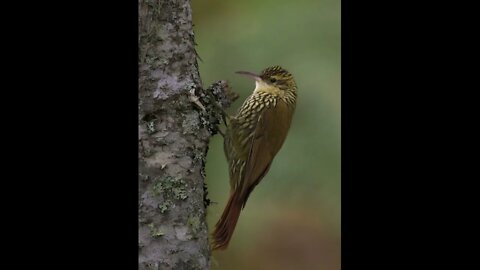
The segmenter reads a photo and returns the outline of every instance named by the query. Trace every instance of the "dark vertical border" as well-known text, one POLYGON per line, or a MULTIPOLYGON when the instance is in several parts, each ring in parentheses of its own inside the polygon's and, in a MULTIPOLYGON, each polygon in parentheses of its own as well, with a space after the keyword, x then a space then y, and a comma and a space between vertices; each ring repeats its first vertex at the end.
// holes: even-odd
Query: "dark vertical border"
MULTIPOLYGON (((138 1, 112 1, 101 8, 99 13, 100 21, 99 25, 93 25, 94 32, 98 34, 98 38, 93 38, 92 43, 97 44, 98 51, 94 54, 99 56, 93 64, 100 83, 95 89, 94 96, 99 92, 102 98, 100 104, 106 105, 96 113, 98 129, 94 131, 98 140, 96 149, 103 149, 92 153, 98 163, 101 172, 96 179, 90 182, 94 189, 98 184, 101 188, 94 194, 98 201, 92 206, 95 218, 92 234, 96 252, 91 252, 95 268, 116 269, 137 269, 138 265, 138 117, 138 1)), ((97 8, 97 2, 91 8, 97 8)))
MULTIPOLYGON (((459 245, 447 244, 448 235, 462 230, 455 230, 445 224, 458 221, 448 213, 448 208, 455 204, 453 187, 459 178, 460 169, 455 172, 453 177, 448 174, 458 154, 452 155, 447 152, 449 143, 461 141, 445 135, 458 130, 448 123, 448 116, 452 117, 458 110, 452 108, 453 93, 459 88, 459 79, 451 87, 452 71, 462 65, 447 63, 449 53, 461 51, 450 46, 449 42, 458 42, 442 24, 454 24, 457 20, 447 16, 455 14, 455 8, 447 3, 446 10, 439 11, 441 4, 430 4, 377 1, 373 2, 342 0, 342 269, 408 269, 414 266, 433 269, 431 265, 440 264, 445 267, 459 245), (446 86, 448 94, 442 101, 442 91, 446 86), (440 191, 443 184, 446 177, 448 187, 440 191)), ((462 27, 451 27, 456 33, 462 27)))
POLYGON ((398 107, 398 103, 402 103, 408 88, 401 88, 408 78, 404 69, 400 67, 405 50, 402 43, 403 39, 400 24, 405 25, 406 21, 405 17, 399 18, 394 15, 401 7, 394 7, 384 2, 380 3, 360 1, 342 0, 342 269, 391 269, 390 265, 403 265, 407 260, 398 246, 405 243, 402 237, 406 237, 404 224, 410 220, 400 208, 406 204, 407 199, 397 194, 403 192, 406 187, 402 181, 408 181, 408 177, 402 178, 408 168, 408 161, 399 157, 405 142, 402 116, 406 116, 406 107, 398 107))
POLYGON ((5 24, 12 35, 5 35, 5 44, 11 47, 2 51, 14 60, 5 67, 11 73, 16 73, 17 77, 6 75, 6 79, 13 79, 11 84, 4 83, 3 92, 17 96, 2 99, 4 108, 9 107, 4 114, 12 123, 2 122, 3 132, 15 138, 2 141, 15 149, 10 154, 2 147, 3 157, 13 165, 2 162, 5 173, 2 190, 5 197, 12 195, 4 205, 12 215, 4 215, 3 223, 11 227, 5 231, 5 239, 12 239, 6 259, 20 265, 38 268, 123 269, 134 269, 138 268, 137 213, 138 196, 137 175, 137 137, 138 81, 137 77, 138 3, 134 0, 124 1, 99 1, 95 2, 75 1, 23 3, 12 3, 17 6, 4 8, 5 15, 12 15, 5 24), (15 186, 7 187, 7 183, 15 186))
POLYGON ((58 85, 59 100, 51 102, 58 106, 55 121, 63 124, 52 132, 50 151, 45 151, 54 157, 50 159, 42 157, 53 162, 58 170, 45 180, 52 181, 53 177, 58 177, 56 184, 57 190, 44 197, 54 198, 48 209, 55 212, 52 217, 44 217, 51 222, 50 231, 41 231, 48 239, 42 243, 52 243, 55 250, 42 257, 53 259, 47 268, 58 264, 61 268, 104 269, 136 269, 138 265, 138 197, 138 121, 138 3, 134 0, 125 1, 93 2, 75 2, 71 4, 60 5, 56 12, 62 19, 52 19, 52 28, 58 32, 51 48, 56 53, 49 55, 47 62, 55 67, 48 73, 56 79, 51 85, 58 85))

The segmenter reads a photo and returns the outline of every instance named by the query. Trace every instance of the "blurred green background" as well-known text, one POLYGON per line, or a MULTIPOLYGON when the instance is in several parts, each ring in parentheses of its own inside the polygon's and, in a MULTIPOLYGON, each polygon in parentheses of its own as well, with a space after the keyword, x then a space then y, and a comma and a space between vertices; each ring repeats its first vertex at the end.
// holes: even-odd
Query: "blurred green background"
MULTIPOLYGON (((229 0, 192 0, 195 37, 198 44, 196 49, 203 61, 198 61, 204 88, 219 79, 227 79, 231 88, 241 96, 228 111, 233 114, 254 88, 254 82, 233 72, 239 70, 259 72, 265 67, 278 64, 290 71, 295 77, 298 87, 297 107, 290 132, 283 147, 275 159, 268 174, 252 193, 240 218, 234 235, 227 250, 213 253, 212 269, 287 270, 340 269, 340 87, 340 0, 299 0, 295 1, 277 0, 256 1, 252 0, 237 1, 229 0)), ((223 152, 222 137, 218 135, 212 139, 207 159, 207 181, 210 199, 215 202, 208 209, 209 230, 212 231, 226 203, 229 190, 227 164, 223 152)))

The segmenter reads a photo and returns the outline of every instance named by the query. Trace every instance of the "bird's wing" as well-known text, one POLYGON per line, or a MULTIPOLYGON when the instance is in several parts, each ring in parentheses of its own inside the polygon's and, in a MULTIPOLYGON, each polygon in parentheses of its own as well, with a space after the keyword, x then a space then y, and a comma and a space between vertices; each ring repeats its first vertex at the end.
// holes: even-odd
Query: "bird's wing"
POLYGON ((292 115, 291 108, 282 102, 278 102, 275 106, 271 106, 263 110, 257 122, 252 140, 251 146, 246 163, 244 176, 241 181, 242 195, 244 206, 249 195, 254 188, 261 180, 265 176, 269 169, 274 157, 280 149, 287 135, 292 115))

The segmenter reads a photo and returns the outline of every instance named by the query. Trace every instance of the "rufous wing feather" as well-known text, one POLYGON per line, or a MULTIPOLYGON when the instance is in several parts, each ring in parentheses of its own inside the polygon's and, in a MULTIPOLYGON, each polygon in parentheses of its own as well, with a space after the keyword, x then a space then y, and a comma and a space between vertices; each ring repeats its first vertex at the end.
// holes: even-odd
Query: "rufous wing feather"
POLYGON ((257 122, 245 166, 245 171, 240 179, 236 189, 232 191, 230 197, 222 215, 215 228, 213 235, 213 242, 212 246, 214 250, 226 248, 233 234, 242 208, 244 207, 249 196, 255 187, 267 173, 275 156, 280 149, 287 135, 291 120, 292 112, 290 107, 283 103, 279 102, 276 107, 271 107, 264 109, 257 122))
POLYGON ((243 204, 244 206, 250 194, 254 188, 262 179, 266 175, 275 156, 282 146, 288 133, 291 121, 292 109, 282 102, 278 102, 276 107, 272 106, 264 110, 260 116, 256 126, 251 148, 248 157, 246 164, 246 169, 245 174, 239 186, 242 190, 241 196, 244 200, 243 204))

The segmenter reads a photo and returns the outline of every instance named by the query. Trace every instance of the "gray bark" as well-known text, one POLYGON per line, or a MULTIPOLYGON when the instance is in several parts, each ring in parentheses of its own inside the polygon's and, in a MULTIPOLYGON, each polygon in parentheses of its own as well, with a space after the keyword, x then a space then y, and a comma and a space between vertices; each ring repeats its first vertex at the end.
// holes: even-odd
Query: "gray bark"
POLYGON ((221 115, 214 105, 214 101, 225 109, 237 98, 235 94, 229 91, 225 81, 218 81, 204 91, 199 76, 192 24, 192 14, 189 0, 139 0, 139 7, 139 207, 139 269, 210 269, 210 251, 206 218, 206 208, 209 203, 204 185, 205 175, 204 167, 208 146, 209 138, 217 133, 221 115))

